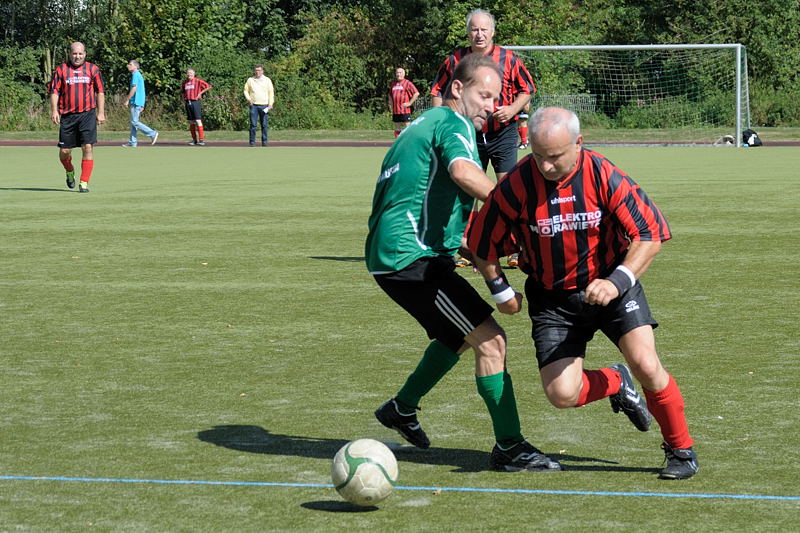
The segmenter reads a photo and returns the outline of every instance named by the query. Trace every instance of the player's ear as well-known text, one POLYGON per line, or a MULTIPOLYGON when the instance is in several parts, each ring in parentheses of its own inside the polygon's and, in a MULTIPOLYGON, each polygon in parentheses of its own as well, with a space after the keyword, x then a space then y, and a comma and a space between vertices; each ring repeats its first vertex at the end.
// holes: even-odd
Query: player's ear
POLYGON ((580 150, 580 149, 582 146, 583 138, 582 134, 578 134, 575 144, 576 144, 576 149, 580 150))
POLYGON ((450 90, 454 99, 460 99, 462 96, 464 86, 462 80, 452 80, 450 90))

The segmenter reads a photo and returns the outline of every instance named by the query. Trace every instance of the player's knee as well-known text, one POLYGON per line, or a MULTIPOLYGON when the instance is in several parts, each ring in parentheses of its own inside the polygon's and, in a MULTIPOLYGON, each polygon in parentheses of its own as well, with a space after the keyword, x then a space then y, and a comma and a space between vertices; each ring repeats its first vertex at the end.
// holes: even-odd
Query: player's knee
POLYGON ((629 364, 634 377, 641 383, 648 383, 658 378, 662 372, 664 372, 663 368, 657 354, 654 352, 652 353, 643 354, 639 357, 634 358, 629 364))
POLYGON ((561 409, 572 408, 577 404, 580 391, 574 387, 568 386, 562 383, 556 382, 545 386, 545 393, 548 400, 554 407, 561 409))

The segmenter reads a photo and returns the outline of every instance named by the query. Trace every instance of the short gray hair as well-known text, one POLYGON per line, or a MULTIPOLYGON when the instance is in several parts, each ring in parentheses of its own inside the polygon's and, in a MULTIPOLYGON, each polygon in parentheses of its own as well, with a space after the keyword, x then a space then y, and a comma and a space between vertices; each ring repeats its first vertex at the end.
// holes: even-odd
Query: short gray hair
POLYGON ((572 111, 564 108, 556 107, 539 107, 531 116, 529 122, 529 134, 531 138, 542 131, 545 127, 549 130, 556 126, 563 126, 570 135, 572 142, 576 142, 580 132, 580 121, 577 115, 572 111))
POLYGON ((490 19, 492 30, 495 30, 495 19, 493 15, 489 12, 481 8, 477 8, 469 12, 466 17, 466 28, 467 34, 469 34, 470 28, 470 23, 473 17, 477 15, 486 15, 490 19))
POLYGON ((140 64, 138 61, 134 60, 130 60, 129 63, 129 64, 133 64, 138 70, 140 68, 140 64))

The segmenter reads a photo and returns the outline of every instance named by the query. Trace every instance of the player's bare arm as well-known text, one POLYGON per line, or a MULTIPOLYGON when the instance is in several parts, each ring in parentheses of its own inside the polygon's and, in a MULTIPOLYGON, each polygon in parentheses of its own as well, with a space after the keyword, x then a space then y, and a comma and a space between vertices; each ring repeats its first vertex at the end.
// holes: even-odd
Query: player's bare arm
POLYGON ((105 113, 105 98, 104 93, 101 92, 97 94, 97 115, 96 119, 98 124, 104 124, 106 120, 105 113))
POLYGON ((466 160, 456 160, 450 166, 449 170, 451 178, 458 186, 473 197, 484 202, 495 185, 487 175, 474 162, 466 160))
POLYGON ((473 261, 476 268, 484 278, 492 294, 492 299, 495 301, 497 308, 501 313, 510 315, 518 313, 522 308, 522 302, 523 296, 508 285, 507 280, 498 261, 489 261, 481 259, 473 254, 473 261))
MULTIPOLYGON (((630 286, 644 274, 663 245, 660 241, 633 241, 630 246, 623 261, 618 269, 625 276, 634 278, 630 282, 630 286)), ((606 278, 593 280, 586 288, 584 299, 586 303, 591 304, 605 306, 621 295, 615 283, 606 278)))
POLYGON ((60 114, 58 110, 58 102, 59 94, 54 92, 50 96, 51 119, 54 124, 60 124, 60 114))
POLYGON ((415 102, 418 98, 419 96, 419 92, 415 92, 411 97, 409 101, 403 104, 403 107, 408 108, 412 107, 415 102))

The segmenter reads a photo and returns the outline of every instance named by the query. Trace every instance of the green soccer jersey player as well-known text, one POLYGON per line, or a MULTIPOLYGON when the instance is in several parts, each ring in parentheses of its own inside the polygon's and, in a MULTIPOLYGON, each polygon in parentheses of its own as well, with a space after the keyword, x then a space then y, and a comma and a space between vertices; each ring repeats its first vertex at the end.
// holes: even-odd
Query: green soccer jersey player
POLYGON ((369 220, 369 233, 366 245, 366 258, 369 271, 374 275, 385 274, 401 270, 422 257, 453 256, 459 248, 475 199, 451 178, 450 171, 452 165, 459 161, 481 168, 477 150, 474 127, 466 118, 449 107, 438 107, 430 110, 418 118, 401 134, 384 159, 373 200, 373 210, 369 220))
MULTIPOLYGON (((474 201, 486 199, 494 184, 482 170, 476 147, 476 130, 482 129, 492 112, 501 87, 500 71, 492 60, 477 53, 462 60, 456 68, 442 107, 429 110, 411 124, 397 139, 384 160, 376 187, 365 250, 367 267, 380 287, 423 326, 431 341, 418 365, 397 394, 378 408, 374 415, 385 426, 396 430, 410 443, 421 448, 429 447, 430 441, 418 422, 415 411, 421 400, 455 364, 468 347, 474 350, 477 389, 489 410, 496 442, 490 457, 490 467, 496 470, 560 471, 560 464, 546 456, 522 437, 511 377, 506 370, 505 333, 492 316, 493 309, 464 278, 455 273, 454 253, 459 249, 474 201)), ((490 288, 501 312, 511 314, 521 311, 521 297, 501 279, 492 281, 490 288)))

